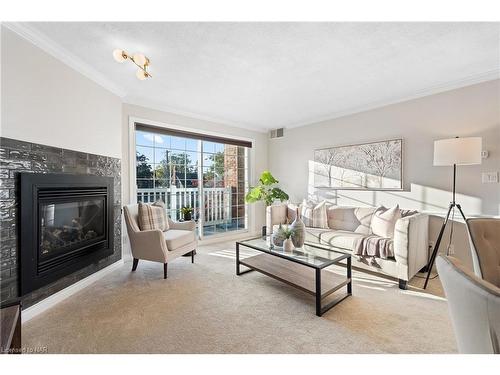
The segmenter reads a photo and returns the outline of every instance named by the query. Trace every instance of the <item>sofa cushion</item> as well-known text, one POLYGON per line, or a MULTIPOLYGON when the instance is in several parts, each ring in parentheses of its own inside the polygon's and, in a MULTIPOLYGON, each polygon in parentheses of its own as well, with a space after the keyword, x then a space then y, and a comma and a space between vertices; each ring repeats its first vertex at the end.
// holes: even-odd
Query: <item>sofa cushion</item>
POLYGON ((351 251, 356 255, 381 258, 386 259, 394 258, 394 240, 388 238, 384 238, 374 235, 362 235, 364 234, 348 231, 313 228, 306 228, 306 242, 332 246, 351 251))
POLYGON ((272 215, 271 219, 273 225, 277 223, 280 224, 287 224, 287 212, 288 208, 287 204, 276 204, 271 206, 272 210, 272 215))
POLYGON ((165 231, 168 227, 168 222, 166 219, 166 214, 164 208, 160 206, 141 203, 139 203, 138 208, 138 223, 141 231, 150 230, 158 230, 165 231))
POLYGON ((189 244, 195 241, 195 231, 178 230, 174 229, 170 229, 164 232, 164 236, 168 250, 171 251, 175 250, 181 247, 189 244))
POLYGON ((355 215, 355 207, 344 207, 334 206, 328 208, 327 212, 328 220, 328 224, 329 228, 336 230, 342 230, 353 231, 359 226, 359 222, 355 215))
POLYGON ((388 238, 393 238, 396 221, 401 218, 401 212, 398 205, 389 209, 379 208, 375 213, 372 218, 371 225, 371 229, 374 234, 381 237, 388 238))
POLYGON ((327 212, 328 218, 328 227, 335 230, 342 230, 353 231, 358 233, 367 234, 371 234, 370 227, 372 217, 376 209, 372 207, 345 207, 333 206, 328 208, 327 212))
POLYGON ((340 248, 352 251, 356 249, 361 241, 367 236, 363 234, 350 231, 338 230, 330 230, 320 234, 321 243, 340 248))
POLYGON ((359 207, 355 209, 355 215, 359 222, 359 226, 354 230, 355 232, 367 235, 372 233, 371 228, 371 223, 373 216, 377 209, 373 207, 359 207))
POLYGON ((308 243, 312 243, 317 244, 321 243, 321 238, 323 233, 331 232, 331 229, 313 228, 306 227, 306 232, 305 241, 308 243))

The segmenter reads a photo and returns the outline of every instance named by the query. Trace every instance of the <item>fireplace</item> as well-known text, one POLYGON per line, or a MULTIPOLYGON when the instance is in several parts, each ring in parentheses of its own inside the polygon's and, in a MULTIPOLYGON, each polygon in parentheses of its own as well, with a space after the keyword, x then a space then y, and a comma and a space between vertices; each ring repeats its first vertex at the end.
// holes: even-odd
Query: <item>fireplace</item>
POLYGON ((113 178, 89 175, 45 174, 21 173, 21 235, 20 239, 21 253, 20 257, 21 267, 21 295, 26 294, 69 274, 113 253, 113 178))

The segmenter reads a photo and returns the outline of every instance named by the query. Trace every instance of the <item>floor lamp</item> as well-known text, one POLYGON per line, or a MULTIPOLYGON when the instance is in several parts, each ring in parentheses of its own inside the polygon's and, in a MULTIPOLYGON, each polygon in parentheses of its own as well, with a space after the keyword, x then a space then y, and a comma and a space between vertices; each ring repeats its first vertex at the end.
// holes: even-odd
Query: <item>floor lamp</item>
POLYGON ((438 236, 430 259, 427 267, 428 271, 424 286, 424 289, 426 289, 434 262, 438 252, 441 241, 451 213, 457 208, 465 222, 466 219, 461 207, 455 200, 456 188, 456 177, 457 165, 468 165, 481 164, 482 137, 471 137, 461 138, 457 137, 455 138, 438 140, 434 142, 434 166, 453 166, 453 179, 452 200, 449 205, 449 207, 438 236))

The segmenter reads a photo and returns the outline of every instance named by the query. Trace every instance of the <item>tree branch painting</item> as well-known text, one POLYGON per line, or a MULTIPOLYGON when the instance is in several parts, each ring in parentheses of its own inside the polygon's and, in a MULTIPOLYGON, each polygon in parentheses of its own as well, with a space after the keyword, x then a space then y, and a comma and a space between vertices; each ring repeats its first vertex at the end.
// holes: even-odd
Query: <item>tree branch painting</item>
POLYGON ((315 150, 314 155, 314 187, 319 188, 344 189, 375 190, 402 190, 402 139, 391 140, 354 145, 333 147, 315 150))

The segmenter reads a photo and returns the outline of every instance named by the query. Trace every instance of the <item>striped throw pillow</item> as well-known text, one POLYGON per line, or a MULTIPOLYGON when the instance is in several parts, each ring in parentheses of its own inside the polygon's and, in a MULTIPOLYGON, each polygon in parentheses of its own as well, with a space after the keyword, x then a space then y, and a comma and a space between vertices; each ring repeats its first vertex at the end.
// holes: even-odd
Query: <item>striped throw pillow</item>
POLYGON ((324 229, 328 229, 328 222, 327 213, 326 200, 316 204, 309 202, 304 199, 304 200, 301 206, 301 217, 306 227, 320 228, 324 229))
POLYGON ((166 207, 164 202, 160 199, 151 204, 153 205, 151 206, 161 207, 163 211, 165 218, 165 230, 168 230, 169 228, 169 223, 168 216, 166 212, 166 207))
POLYGON ((163 202, 159 203, 160 202, 156 202, 150 205, 150 204, 139 203, 138 210, 138 218, 139 226, 142 231, 158 229, 162 231, 168 230, 168 220, 167 220, 163 202))

